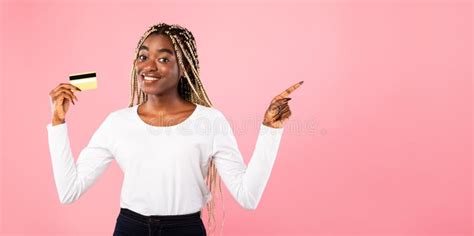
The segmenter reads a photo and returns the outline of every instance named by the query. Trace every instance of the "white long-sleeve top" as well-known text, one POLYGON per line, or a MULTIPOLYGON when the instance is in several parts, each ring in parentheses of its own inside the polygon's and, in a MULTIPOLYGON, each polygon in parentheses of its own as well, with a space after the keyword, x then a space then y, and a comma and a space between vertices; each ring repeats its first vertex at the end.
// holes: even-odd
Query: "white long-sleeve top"
POLYGON ((196 104, 196 108, 188 118, 175 126, 154 126, 143 121, 137 112, 138 105, 110 112, 93 135, 85 148, 81 150, 76 164, 71 150, 67 123, 53 126, 50 122, 47 126, 49 146, 54 177, 59 199, 62 204, 69 204, 75 201, 91 187, 101 174, 105 171, 112 161, 116 160, 124 175, 120 199, 120 207, 130 209, 143 215, 168 215, 189 214, 201 210, 212 197, 205 181, 210 160, 213 159, 219 175, 235 200, 245 209, 254 211, 259 203, 272 170, 284 128, 273 128, 261 124, 257 142, 248 166, 244 162, 231 127, 223 113, 217 109, 196 104))

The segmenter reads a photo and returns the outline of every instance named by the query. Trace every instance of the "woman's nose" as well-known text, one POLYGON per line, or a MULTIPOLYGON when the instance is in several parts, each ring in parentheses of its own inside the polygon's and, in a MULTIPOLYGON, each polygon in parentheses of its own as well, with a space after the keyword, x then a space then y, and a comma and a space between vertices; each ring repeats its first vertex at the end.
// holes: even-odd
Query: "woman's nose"
POLYGON ((153 71, 157 70, 157 66, 155 62, 153 60, 150 60, 146 61, 143 67, 143 70, 148 71, 153 71))

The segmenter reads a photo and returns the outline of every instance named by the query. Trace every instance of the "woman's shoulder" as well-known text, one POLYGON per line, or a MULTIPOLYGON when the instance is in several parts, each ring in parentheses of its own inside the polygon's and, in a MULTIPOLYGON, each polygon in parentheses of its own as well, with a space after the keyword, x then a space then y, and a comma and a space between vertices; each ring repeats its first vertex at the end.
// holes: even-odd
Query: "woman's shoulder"
POLYGON ((112 109, 107 115, 106 120, 110 122, 116 122, 120 120, 123 120, 123 118, 132 118, 134 110, 135 109, 137 105, 135 105, 131 107, 123 107, 112 109))
POLYGON ((217 108, 214 106, 210 106, 210 107, 202 105, 196 104, 196 105, 200 106, 201 113, 207 117, 214 118, 225 118, 224 115, 221 110, 217 108))
POLYGON ((138 105, 134 105, 130 107, 123 107, 112 109, 112 112, 111 110, 110 115, 117 116, 121 116, 131 114, 132 112, 138 105))

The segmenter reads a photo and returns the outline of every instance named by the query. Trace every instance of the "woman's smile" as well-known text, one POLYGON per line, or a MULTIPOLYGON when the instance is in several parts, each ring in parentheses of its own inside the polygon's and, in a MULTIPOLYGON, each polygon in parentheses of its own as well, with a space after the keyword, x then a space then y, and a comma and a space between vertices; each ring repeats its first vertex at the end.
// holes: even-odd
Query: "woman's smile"
POLYGON ((160 78, 148 76, 139 76, 140 80, 146 85, 148 84, 152 84, 159 81, 160 80, 162 79, 160 78))
POLYGON ((145 76, 142 78, 146 81, 156 81, 161 79, 158 78, 145 76))

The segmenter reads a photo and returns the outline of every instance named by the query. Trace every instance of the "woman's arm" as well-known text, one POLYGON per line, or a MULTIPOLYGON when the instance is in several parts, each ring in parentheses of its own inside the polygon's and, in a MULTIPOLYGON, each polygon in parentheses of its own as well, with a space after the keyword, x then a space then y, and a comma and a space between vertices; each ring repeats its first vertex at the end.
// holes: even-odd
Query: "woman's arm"
POLYGON ((213 144, 213 158, 218 172, 227 187, 236 201, 244 208, 250 210, 255 210, 259 203, 271 173, 278 150, 283 130, 283 124, 288 120, 291 115, 291 111, 288 104, 290 94, 302 85, 304 81, 300 81, 287 89, 273 98, 265 113, 263 122, 260 126, 260 130, 254 151, 247 167, 244 163, 232 130, 225 116, 218 110, 218 120, 223 129, 216 129, 213 144))
POLYGON ((247 167, 244 162, 236 140, 230 125, 226 118, 219 111, 220 117, 220 128, 218 128, 214 137, 213 152, 213 158, 218 172, 223 181, 233 197, 244 209, 251 210, 255 210, 259 203, 271 173, 278 151, 281 138, 283 132, 283 128, 274 128, 261 124, 257 141, 251 158, 247 167))
POLYGON ((54 125, 50 122, 47 126, 49 147, 52 163, 53 174, 60 202, 63 204, 70 204, 77 200, 82 194, 86 192, 89 188, 107 168, 114 158, 109 148, 110 139, 107 134, 110 130, 110 113, 92 136, 89 142, 85 148, 81 151, 75 165, 70 145, 67 123, 58 124, 54 125))

